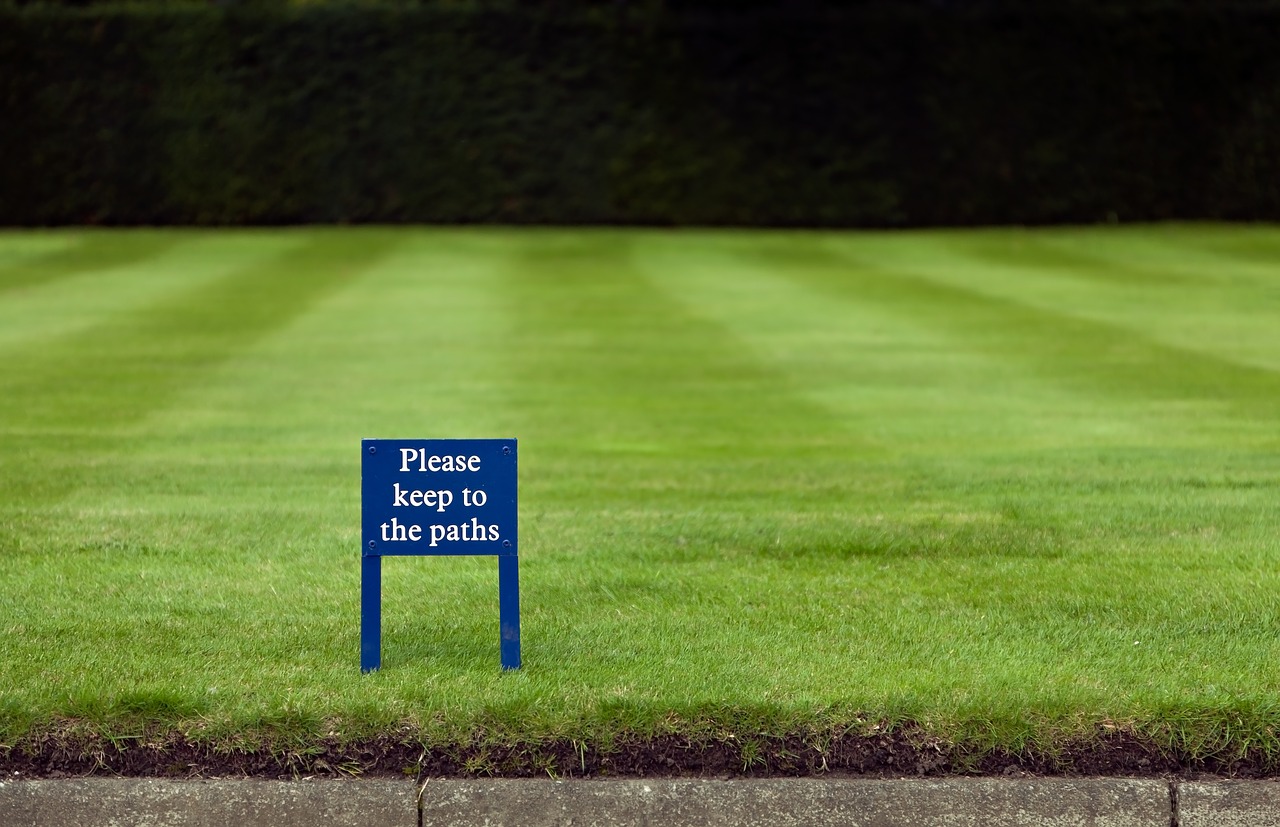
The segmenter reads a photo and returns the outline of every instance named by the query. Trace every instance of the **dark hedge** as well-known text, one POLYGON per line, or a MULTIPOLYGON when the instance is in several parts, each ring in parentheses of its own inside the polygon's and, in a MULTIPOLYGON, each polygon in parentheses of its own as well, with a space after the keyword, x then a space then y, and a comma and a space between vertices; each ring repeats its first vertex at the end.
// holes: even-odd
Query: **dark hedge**
POLYGON ((733 11, 606 5, 523 8, 245 4, 197 6, 0 6, 0 224, 217 224, 315 222, 629 223, 856 226, 1077 222, 1183 218, 1280 219, 1280 4, 1008 5, 934 1, 833 9, 818 3, 733 11))

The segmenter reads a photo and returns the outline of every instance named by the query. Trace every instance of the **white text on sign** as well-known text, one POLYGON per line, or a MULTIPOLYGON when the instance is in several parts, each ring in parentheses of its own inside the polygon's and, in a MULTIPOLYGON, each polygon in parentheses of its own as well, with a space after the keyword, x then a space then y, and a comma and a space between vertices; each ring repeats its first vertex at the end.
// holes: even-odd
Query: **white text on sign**
POLYGON ((474 455, 470 456, 458 455, 428 455, 425 450, 413 448, 401 448, 401 472, 408 472, 412 470, 411 463, 418 462, 418 472, 479 472, 481 464, 480 457, 474 455))
MULTIPOLYGON (((399 518, 394 518, 379 525, 382 542, 418 542, 427 538, 428 547, 435 548, 442 542, 493 542, 501 539, 499 526, 495 524, 484 525, 477 517, 455 524, 433 524, 426 526, 411 522, 401 522, 399 518)), ((452 488, 418 488, 403 485, 396 481, 391 492, 392 507, 432 509, 441 515, 459 499, 464 508, 483 508, 488 502, 488 495, 483 489, 462 488, 459 497, 452 488)), ((478 473, 481 469, 481 458, 476 455, 447 455, 433 454, 421 448, 399 448, 401 458, 400 473, 478 473)))

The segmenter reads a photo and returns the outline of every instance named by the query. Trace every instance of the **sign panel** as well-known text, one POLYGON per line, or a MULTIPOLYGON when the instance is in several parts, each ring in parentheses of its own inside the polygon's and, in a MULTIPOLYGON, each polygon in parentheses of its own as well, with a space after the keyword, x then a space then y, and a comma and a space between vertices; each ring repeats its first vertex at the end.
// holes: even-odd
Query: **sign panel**
POLYGON ((517 484, 517 447, 515 439, 428 440, 422 439, 367 439, 362 441, 362 529, 361 668, 365 673, 381 667, 381 557, 403 555, 491 555, 498 556, 500 648, 502 669, 515 669, 521 666, 519 622, 517 484))
POLYGON ((515 439, 403 440, 365 439, 362 472, 362 537, 365 555, 516 555, 517 500, 516 447, 515 439))

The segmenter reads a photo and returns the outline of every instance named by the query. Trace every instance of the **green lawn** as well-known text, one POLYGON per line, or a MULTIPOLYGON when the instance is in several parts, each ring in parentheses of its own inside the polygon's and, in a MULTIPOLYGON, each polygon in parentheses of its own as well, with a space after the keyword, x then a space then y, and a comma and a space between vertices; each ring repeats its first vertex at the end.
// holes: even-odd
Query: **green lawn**
POLYGON ((473 736, 607 740, 623 732, 776 733, 910 720, 943 737, 1016 748, 1120 727, 1200 751, 1280 747, 1280 228, 1174 225, 1130 228, 873 233, 444 229, 0 232, 0 746, 71 725, 119 735, 160 728, 222 743, 249 736, 362 738, 390 730, 441 743, 473 736), (359 440, 364 437, 515 437, 520 438, 523 671, 499 671, 496 562, 491 558, 388 558, 384 563, 383 670, 359 674, 359 440))

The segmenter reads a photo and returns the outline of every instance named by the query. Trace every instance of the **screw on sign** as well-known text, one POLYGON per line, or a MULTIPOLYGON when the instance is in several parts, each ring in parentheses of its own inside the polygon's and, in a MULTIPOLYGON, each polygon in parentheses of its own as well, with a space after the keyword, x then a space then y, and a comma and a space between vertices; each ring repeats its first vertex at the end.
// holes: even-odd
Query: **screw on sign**
POLYGON ((368 673, 381 667, 381 558, 385 556, 435 556, 490 555, 498 557, 500 657, 503 670, 521 667, 519 609, 517 517, 517 448, 516 439, 363 439, 361 488, 362 514, 361 670, 368 673))

